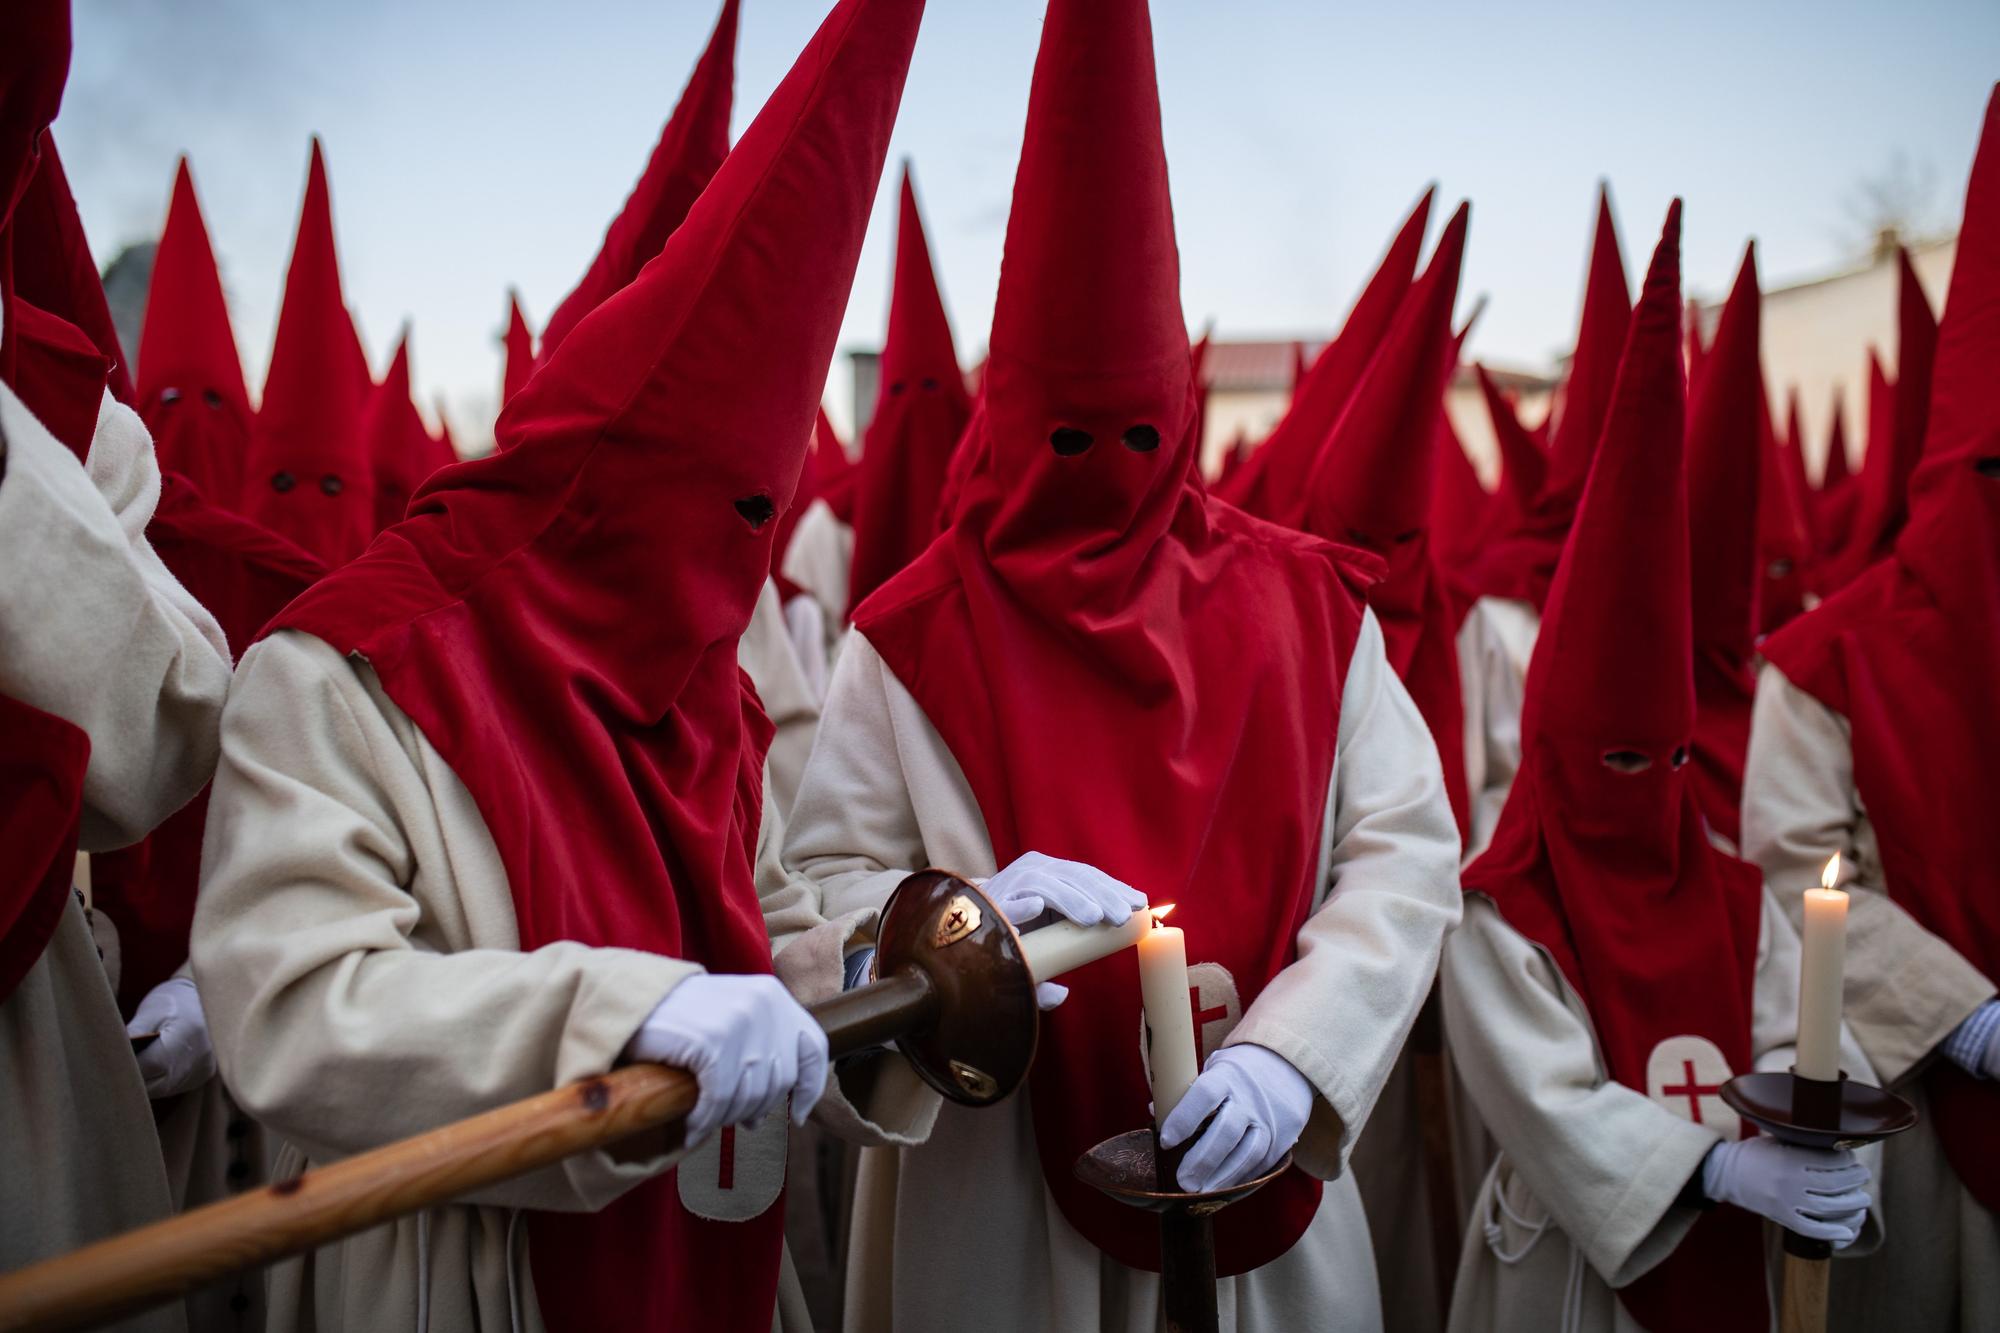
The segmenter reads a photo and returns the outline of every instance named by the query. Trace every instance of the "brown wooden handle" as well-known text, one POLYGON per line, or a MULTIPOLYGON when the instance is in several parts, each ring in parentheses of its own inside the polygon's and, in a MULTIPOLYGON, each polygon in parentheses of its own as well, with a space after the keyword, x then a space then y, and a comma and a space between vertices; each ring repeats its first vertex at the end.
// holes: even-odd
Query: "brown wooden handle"
MULTIPOLYGON (((696 1077, 679 1069, 647 1064, 629 1066, 522 1100, 89 1246, 0 1277, 0 1333, 85 1327, 168 1300, 229 1273, 295 1255, 549 1165, 566 1157, 684 1119, 698 1100, 696 1077)), ((835 1057, 896 1036, 933 1018, 938 1000, 934 985, 922 974, 909 972, 858 988, 812 1006, 835 1057)))
POLYGON ((1828 1259, 1807 1259, 1791 1253, 1784 1253, 1781 1310, 1781 1333, 1825 1333, 1828 1313, 1828 1286, 1830 1263, 1828 1259))
POLYGON ((657 1065, 631 1065, 526 1099, 77 1250, 0 1277, 0 1333, 85 1327, 167 1300, 234 1271, 273 1262, 526 1173, 568 1157, 684 1118, 698 1099, 697 1080, 685 1071, 657 1065))

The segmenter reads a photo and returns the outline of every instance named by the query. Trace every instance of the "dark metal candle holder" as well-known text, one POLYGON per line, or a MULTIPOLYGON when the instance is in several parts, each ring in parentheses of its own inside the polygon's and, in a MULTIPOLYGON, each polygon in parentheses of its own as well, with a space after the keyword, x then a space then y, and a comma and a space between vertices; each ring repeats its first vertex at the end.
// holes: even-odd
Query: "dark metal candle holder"
POLYGON ((1250 1195, 1282 1174, 1291 1164, 1290 1153, 1265 1175, 1227 1189, 1194 1194, 1179 1189, 1174 1177, 1188 1144, 1167 1152, 1158 1148, 1156 1130, 1146 1129, 1120 1134, 1097 1145, 1078 1159, 1073 1170, 1080 1180, 1124 1204, 1160 1215, 1162 1308, 1166 1333, 1215 1333, 1219 1326, 1212 1216, 1222 1209, 1250 1195))
MULTIPOLYGON (((1789 1071, 1740 1074, 1722 1085, 1719 1096, 1732 1110, 1781 1142, 1811 1148, 1852 1147, 1880 1140, 1914 1127, 1919 1117, 1912 1103, 1879 1087, 1850 1080, 1844 1073, 1838 1080, 1810 1079, 1789 1071)), ((1785 1266, 1781 1317, 1783 1333, 1813 1333, 1824 1329, 1827 1298, 1827 1261, 1833 1252, 1830 1243, 1784 1231, 1785 1266)))

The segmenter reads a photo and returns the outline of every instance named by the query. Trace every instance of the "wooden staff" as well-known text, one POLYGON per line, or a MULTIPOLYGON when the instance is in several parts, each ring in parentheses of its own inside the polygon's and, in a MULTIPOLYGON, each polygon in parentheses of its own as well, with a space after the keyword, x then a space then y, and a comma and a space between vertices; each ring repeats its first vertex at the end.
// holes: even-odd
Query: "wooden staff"
MULTIPOLYGON (((667 1148, 679 1147, 679 1129, 698 1099, 698 1080, 687 1070, 637 1063, 531 1097, 0 1276, 0 1333, 86 1327, 168 1301, 230 1273, 296 1255, 648 1130, 668 1130, 667 1148)), ((878 938, 877 981, 810 1007, 827 1034, 832 1059, 893 1040, 927 1081, 960 1102, 984 1106, 1009 1094, 1025 1075, 1037 1037, 1034 986, 1012 928, 970 883, 928 870, 905 880, 884 912, 878 938)))

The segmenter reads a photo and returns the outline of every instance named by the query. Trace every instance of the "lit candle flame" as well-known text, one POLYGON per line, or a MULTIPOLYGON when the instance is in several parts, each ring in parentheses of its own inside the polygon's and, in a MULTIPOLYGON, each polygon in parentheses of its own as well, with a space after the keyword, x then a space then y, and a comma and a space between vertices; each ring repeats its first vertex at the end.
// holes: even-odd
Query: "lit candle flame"
POLYGON ((1828 891, 1834 890, 1840 881, 1841 858, 1840 853, 1836 852, 1825 865, 1821 877, 1821 886, 1828 891))
POLYGON ((1162 905, 1149 907, 1148 910, 1153 920, 1153 925, 1158 926, 1163 918, 1167 916, 1173 909, 1175 904, 1170 903, 1162 905))

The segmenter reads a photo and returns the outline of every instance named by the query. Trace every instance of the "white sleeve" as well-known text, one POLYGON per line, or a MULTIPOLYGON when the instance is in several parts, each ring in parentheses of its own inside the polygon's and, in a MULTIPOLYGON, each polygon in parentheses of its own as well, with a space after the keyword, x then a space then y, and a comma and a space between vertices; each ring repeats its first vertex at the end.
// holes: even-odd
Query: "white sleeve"
MULTIPOLYGON (((287 630, 247 651, 222 723, 222 757, 211 796, 191 954, 219 1063, 231 1093, 249 1113, 320 1162, 359 1152, 611 1069, 654 1005, 698 965, 638 951, 561 942, 520 953, 505 873, 469 794, 392 703, 370 691, 360 668, 318 639, 287 630), (478 938, 486 947, 454 947, 454 939, 478 938), (439 831, 448 822, 462 832, 454 842, 439 831)), ((469 1202, 563 1210, 594 1210, 671 1162, 668 1145, 657 1132, 491 1187, 469 1202)))
POLYGON ((1380 1093, 1436 973, 1441 940, 1460 919, 1459 842, 1433 739, 1419 712, 1386 660, 1380 628, 1367 612, 1345 680, 1332 791, 1333 814, 1326 897, 1298 934, 1298 958, 1275 976, 1245 1013, 1225 1044, 1255 1043, 1277 1052, 1306 1076, 1320 1095, 1297 1150, 1301 1166, 1325 1178, 1335 1175, 1380 1093))
POLYGON ((1445 944, 1441 991, 1448 1040, 1465 1087, 1516 1172, 1606 1283, 1618 1288, 1644 1273, 1671 1252, 1700 1213, 1675 1202, 1719 1135, 1658 1105, 1644 1094, 1605 1077, 1588 1023, 1565 999, 1565 984, 1552 962, 1503 920, 1487 898, 1469 894, 1463 923, 1445 944))
POLYGON ((144 537, 161 490, 150 439, 136 415, 106 395, 86 468, 32 416, 11 391, 0 386, 0 432, 7 444, 0 485, 0 691, 70 721, 91 738, 81 842, 85 850, 104 851, 134 843, 192 798, 210 778, 216 761, 218 724, 230 674, 226 643, 215 621, 165 569, 144 537))

